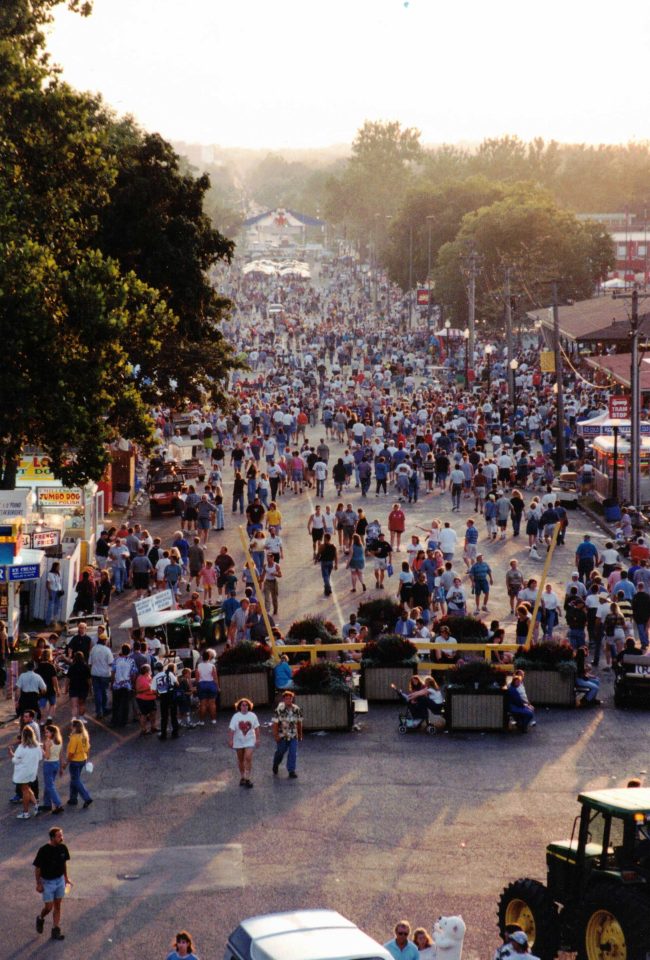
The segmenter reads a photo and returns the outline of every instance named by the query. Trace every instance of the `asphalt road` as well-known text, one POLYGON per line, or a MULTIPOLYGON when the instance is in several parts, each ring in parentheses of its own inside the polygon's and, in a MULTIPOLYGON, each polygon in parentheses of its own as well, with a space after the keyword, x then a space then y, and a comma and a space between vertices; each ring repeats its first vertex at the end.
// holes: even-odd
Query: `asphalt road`
MULTIPOLYGON (((4 935, 1 957, 73 960, 151 960, 165 956, 176 930, 186 926, 193 934, 200 960, 222 956, 227 934, 244 916, 313 905, 338 909, 380 941, 388 939, 398 918, 430 928, 437 915, 462 913, 467 925, 465 960, 487 960, 496 944, 496 903, 503 885, 520 875, 544 878, 544 844, 570 834, 580 789, 617 785, 647 769, 645 713, 614 711, 609 678, 603 674, 604 709, 539 711, 538 726, 524 737, 515 734, 399 736, 394 706, 372 707, 357 733, 307 736, 299 754, 299 780, 271 776, 272 738, 266 725, 254 766, 255 789, 240 790, 234 760, 226 744, 226 715, 213 727, 198 728, 166 743, 138 738, 133 726, 125 736, 89 721, 96 771, 87 781, 96 801, 88 810, 73 809, 56 819, 44 815, 26 822, 15 820, 16 808, 6 803, 0 823, 0 842, 5 860, 0 922, 4 935), (54 943, 34 930, 38 903, 30 862, 53 822, 63 826, 72 856, 73 894, 64 904, 64 943, 54 943)), ((321 612, 342 623, 358 601, 343 569, 335 577, 335 595, 325 600, 305 528, 311 498, 289 494, 281 502, 286 556, 280 594, 280 624, 284 629, 298 616, 321 612)), ((498 586, 490 603, 492 617, 506 614, 503 580, 509 557, 517 555, 525 572, 532 571, 522 539, 486 548, 498 586)), ((552 580, 562 586, 571 574, 574 545, 591 524, 579 513, 572 517, 566 547, 557 551, 552 580)), ((451 518, 449 498, 433 496, 407 509, 409 529, 436 516, 451 518)), ((211 534, 210 551, 225 543, 241 559, 235 518, 227 512, 225 534, 211 534)), ((0 731, 7 800, 11 774, 5 748, 16 728, 6 723, 0 731)), ((385 521, 392 499, 366 500, 368 518, 385 521)), ((149 528, 166 537, 175 529, 173 519, 152 522, 149 528)), ((128 594, 111 611, 114 624, 129 614, 128 594)), ((455 525, 460 533, 471 510, 467 500, 455 525)), ((354 488, 347 498, 355 507, 363 502, 354 488)), ((261 709, 259 718, 267 725, 271 712, 261 709)), ((70 717, 64 702, 60 718, 70 717)))

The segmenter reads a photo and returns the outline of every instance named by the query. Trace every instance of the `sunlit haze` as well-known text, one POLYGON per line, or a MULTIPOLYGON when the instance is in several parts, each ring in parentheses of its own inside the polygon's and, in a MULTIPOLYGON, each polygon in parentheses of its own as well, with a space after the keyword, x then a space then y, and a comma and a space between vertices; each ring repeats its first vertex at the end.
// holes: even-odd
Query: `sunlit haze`
POLYGON ((427 0, 274 0, 94 0, 94 13, 87 20, 60 8, 48 45, 65 78, 78 88, 97 91, 120 113, 131 113, 147 130, 157 130, 169 139, 243 147, 316 147, 349 142, 365 119, 396 119, 421 130, 423 143, 471 141, 512 132, 525 139, 538 135, 569 142, 614 142, 648 138, 648 94, 645 55, 650 37, 650 6, 638 0, 616 3, 556 0, 541 4, 513 0, 450 2, 427 0))

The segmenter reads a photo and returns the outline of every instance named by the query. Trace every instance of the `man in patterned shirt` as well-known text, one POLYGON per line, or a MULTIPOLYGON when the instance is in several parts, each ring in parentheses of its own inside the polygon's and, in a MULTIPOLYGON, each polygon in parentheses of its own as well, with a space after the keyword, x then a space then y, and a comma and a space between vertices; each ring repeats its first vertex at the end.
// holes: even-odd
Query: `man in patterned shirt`
POLYGON ((273 774, 278 775, 279 766, 285 754, 288 753, 287 766, 289 777, 293 779, 297 778, 296 768, 297 756, 297 743, 303 739, 303 715, 302 710, 294 701, 294 693, 289 690, 285 690, 275 712, 273 719, 273 733, 277 745, 273 760, 273 774))

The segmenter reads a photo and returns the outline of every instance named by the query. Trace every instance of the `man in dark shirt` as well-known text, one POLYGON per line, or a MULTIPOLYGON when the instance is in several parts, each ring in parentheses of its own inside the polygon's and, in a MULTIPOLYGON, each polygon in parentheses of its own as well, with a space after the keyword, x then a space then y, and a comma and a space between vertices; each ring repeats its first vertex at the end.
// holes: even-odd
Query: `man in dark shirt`
POLYGON ((67 871, 67 864, 70 859, 70 855, 67 847, 63 842, 63 831, 56 827, 49 830, 49 842, 39 849, 33 863, 35 870, 36 891, 42 894, 44 905, 36 920, 36 928, 38 933, 43 933, 45 917, 53 911, 53 925, 51 936, 53 940, 63 940, 64 936, 60 929, 61 905, 67 884, 71 884, 67 871))
POLYGON ((633 617, 637 630, 643 653, 647 653, 649 642, 647 625, 650 618, 650 594, 647 592, 643 583, 638 583, 636 592, 631 601, 633 617))
POLYGON ((226 574, 235 566, 233 558, 229 555, 227 546, 222 546, 220 552, 215 559, 215 566, 217 569, 217 587, 220 596, 226 584, 226 574))
POLYGON ((81 621, 78 625, 78 633, 72 637, 66 646, 65 651, 66 657, 72 660, 76 651, 81 651, 84 655, 85 661, 88 662, 91 646, 91 639, 87 632, 87 626, 85 622, 81 621))
POLYGON ((247 533, 250 538, 255 531, 263 529, 263 519, 266 511, 260 500, 259 496, 256 495, 253 501, 246 507, 247 525, 247 533))
POLYGON ((374 572, 377 589, 384 589, 384 580, 385 574, 390 558, 392 551, 391 545, 387 542, 383 533, 379 533, 375 547, 372 553, 375 558, 374 567, 374 572))
POLYGON ((336 546, 331 543, 331 534, 325 533, 322 541, 319 546, 317 558, 320 563, 325 596, 330 596, 332 592, 331 583, 331 574, 333 569, 338 569, 338 554, 336 546))

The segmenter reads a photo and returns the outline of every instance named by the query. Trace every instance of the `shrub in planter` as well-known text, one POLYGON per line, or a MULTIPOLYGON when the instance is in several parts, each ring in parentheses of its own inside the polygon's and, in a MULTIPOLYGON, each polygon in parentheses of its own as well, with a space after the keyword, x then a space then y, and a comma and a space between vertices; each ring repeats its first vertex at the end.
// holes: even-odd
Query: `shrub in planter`
POLYGON ((478 660, 456 666, 448 672, 448 687, 453 690, 463 690, 467 692, 475 691, 484 692, 488 690, 500 690, 503 686, 503 674, 485 661, 478 660))
POLYGON ((294 675, 294 684, 297 693, 326 693, 338 695, 349 695, 350 691, 349 682, 350 672, 340 665, 332 662, 320 662, 316 664, 309 664, 300 668, 294 675))
POLYGON ((339 638, 337 635, 336 627, 329 621, 325 621, 322 617, 314 616, 294 621, 287 632, 287 642, 294 642, 305 641, 312 644, 321 643, 332 643, 339 642, 339 638))
POLYGON ((360 603, 357 613, 359 621, 368 627, 370 638, 374 639, 393 630, 401 612, 400 604, 389 598, 378 598, 360 603))
POLYGON ((534 645, 516 654, 514 662, 515 667, 528 671, 555 671, 565 674, 575 673, 576 669, 573 650, 569 643, 548 642, 534 645))
POLYGON ((362 663, 366 666, 404 666, 417 664, 417 649, 411 641, 401 636, 393 634, 387 634, 367 643, 362 652, 362 663))
POLYGON ((231 647, 227 647, 217 659, 217 670, 219 674, 230 675, 264 671, 268 668, 273 666, 270 649, 266 645, 248 642, 243 642, 231 647))
POLYGON ((486 625, 480 620, 473 617, 453 615, 447 615, 442 617, 435 622, 435 628, 437 632, 443 626, 447 626, 450 631, 450 635, 460 643, 478 642, 487 641, 488 629, 486 625))

